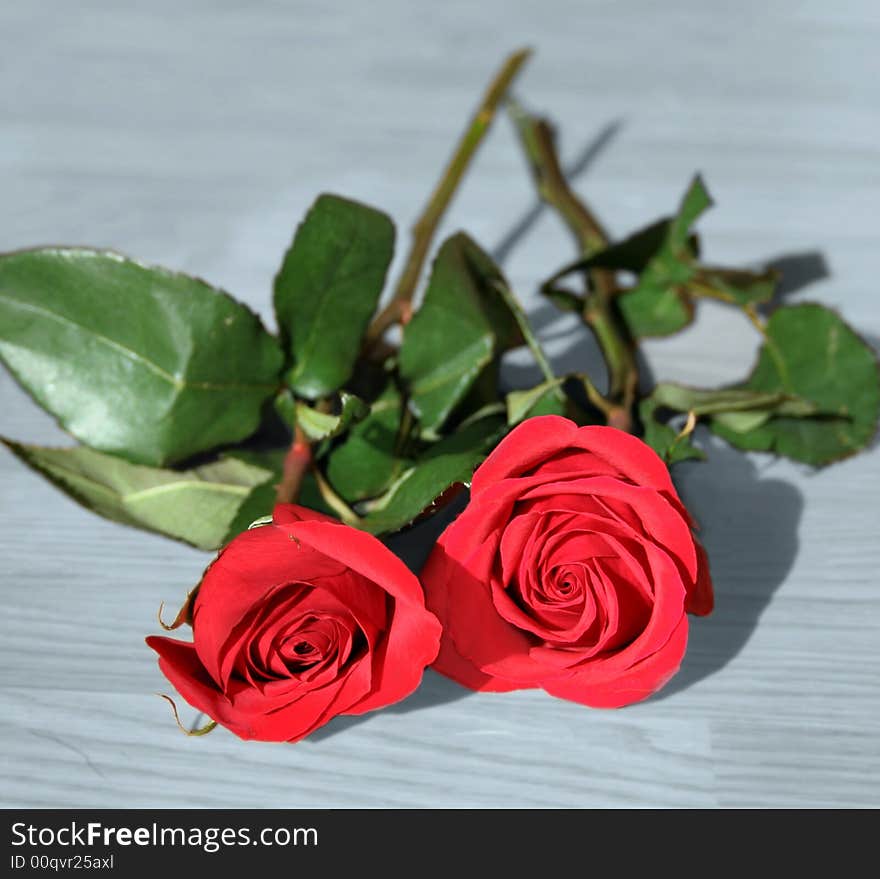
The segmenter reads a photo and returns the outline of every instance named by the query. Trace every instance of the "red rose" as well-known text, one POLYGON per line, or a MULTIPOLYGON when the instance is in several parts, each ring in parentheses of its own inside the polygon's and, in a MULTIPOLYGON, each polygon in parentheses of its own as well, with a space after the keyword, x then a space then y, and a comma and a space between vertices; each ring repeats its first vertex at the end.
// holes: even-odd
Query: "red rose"
POLYGON ((710 613, 713 595, 705 554, 691 533, 692 524, 672 485, 667 467, 647 445, 631 435, 610 427, 582 427, 559 416, 532 417, 512 431, 475 472, 468 508, 445 530, 421 574, 429 605, 445 628, 435 669, 472 689, 494 691, 541 687, 552 695, 597 707, 617 707, 643 699, 664 685, 678 669, 687 644, 687 612, 710 613))
POLYGON ((298 741, 338 714, 359 714, 399 701, 418 687, 425 668, 437 655, 440 633, 439 621, 426 610, 420 583, 404 564, 374 537, 297 505, 277 505, 272 523, 242 533, 227 546, 208 569, 197 591, 192 612, 194 644, 163 637, 149 637, 146 642, 160 654, 160 669, 188 702, 245 740, 298 741))

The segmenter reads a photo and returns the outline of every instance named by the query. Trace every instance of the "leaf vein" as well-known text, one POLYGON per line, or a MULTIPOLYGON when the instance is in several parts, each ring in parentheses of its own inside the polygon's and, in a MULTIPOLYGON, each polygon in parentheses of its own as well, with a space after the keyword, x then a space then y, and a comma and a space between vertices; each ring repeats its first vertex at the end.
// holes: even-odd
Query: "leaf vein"
POLYGON ((351 278, 344 272, 340 278, 340 273, 346 261, 350 256, 355 247, 359 232, 355 230, 344 246, 341 256, 323 285, 316 311, 310 325, 308 334, 302 346, 303 354, 296 356, 296 365, 294 369, 294 380, 302 374, 312 356, 316 341, 317 329, 322 319, 330 297, 327 293, 334 288, 354 279, 354 272, 350 272, 351 278))
POLYGON ((267 383, 249 383, 233 382, 225 383, 190 380, 176 376, 136 351, 127 347, 112 339, 67 317, 40 306, 0 294, 0 302, 22 310, 38 314, 56 322, 70 326, 121 354, 125 358, 142 366, 179 391, 187 388, 214 391, 219 390, 269 388, 275 386, 267 383))

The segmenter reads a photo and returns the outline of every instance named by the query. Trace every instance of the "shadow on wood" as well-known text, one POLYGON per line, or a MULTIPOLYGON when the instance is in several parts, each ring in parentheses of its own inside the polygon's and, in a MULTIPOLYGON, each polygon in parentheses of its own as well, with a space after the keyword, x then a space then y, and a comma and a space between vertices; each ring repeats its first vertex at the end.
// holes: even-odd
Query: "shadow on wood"
POLYGON ((830 272, 826 259, 822 253, 814 250, 799 253, 785 254, 765 260, 764 264, 766 268, 773 268, 782 275, 774 297, 768 307, 772 308, 785 303, 787 297, 818 281, 830 277, 830 272))
MULTIPOLYGON (((622 127, 622 120, 613 120, 602 128, 595 137, 582 148, 574 161, 565 168, 566 178, 571 181, 585 172, 614 139, 622 127)), ((540 199, 536 199, 533 205, 516 221, 491 250, 491 254, 496 262, 503 264, 512 251, 540 217, 546 206, 540 199)))
POLYGON ((777 589, 784 581, 794 562, 798 547, 798 528, 804 502, 798 490, 787 482, 764 475, 755 458, 747 456, 714 438, 708 445, 708 461, 684 464, 675 476, 682 499, 701 526, 700 536, 708 552, 716 599, 714 612, 708 617, 691 617, 688 648, 680 673, 652 699, 668 698, 722 669, 738 655, 750 638, 777 589))

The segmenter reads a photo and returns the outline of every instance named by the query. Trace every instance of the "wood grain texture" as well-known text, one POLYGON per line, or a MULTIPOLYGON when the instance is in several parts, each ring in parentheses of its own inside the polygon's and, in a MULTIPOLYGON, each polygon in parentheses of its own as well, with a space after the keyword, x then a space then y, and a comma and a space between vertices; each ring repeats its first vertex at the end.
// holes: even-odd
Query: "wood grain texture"
MULTIPOLYGON (((0 239, 3 249, 50 243, 102 245, 203 277, 243 298, 270 320, 270 282, 297 223, 317 193, 331 190, 381 206, 405 229, 417 213, 487 77, 508 49, 527 42, 539 51, 517 88, 522 99, 559 120, 565 160, 582 167, 576 184, 617 235, 673 208, 694 170, 702 171, 718 205, 700 226, 711 262, 751 262, 807 254, 787 266, 804 280, 830 274, 791 295, 830 303, 878 343, 876 206, 880 201, 880 6, 868 0, 717 4, 548 0, 542 4, 455 0, 432 7, 396 0, 359 4, 209 2, 129 4, 83 0, 74 13, 60 0, 0 6, 4 50, 0 63, 0 239)), ((705 437, 711 461, 684 469, 680 487, 703 526, 719 594, 715 616, 694 622, 685 668, 665 692, 646 703, 616 712, 592 711, 530 691, 501 696, 468 694, 435 675, 403 706, 356 721, 341 719, 298 747, 241 743, 223 730, 201 740, 181 737, 155 691, 168 690, 142 637, 154 631, 157 604, 178 602, 198 577, 207 557, 191 549, 97 519, 57 493, 4 452, 0 458, 0 569, 4 606, 0 629, 0 801, 7 806, 411 806, 880 805, 880 544, 877 539, 878 449, 818 473, 764 456, 744 457, 705 437)), ((537 282, 573 254, 557 221, 536 206, 512 133, 502 119, 487 141, 442 230, 464 229, 502 254, 513 285, 525 297, 558 367, 596 364, 596 353, 569 319, 558 317, 532 295, 537 282)), ((645 346, 655 376, 670 380, 733 381, 750 365, 757 343, 747 325, 712 307, 702 307, 696 325, 678 337, 645 346)), ((61 431, 4 374, 0 375, 0 432, 29 442, 63 442, 61 431)), ((514 356, 507 368, 512 381, 533 374, 514 356)))

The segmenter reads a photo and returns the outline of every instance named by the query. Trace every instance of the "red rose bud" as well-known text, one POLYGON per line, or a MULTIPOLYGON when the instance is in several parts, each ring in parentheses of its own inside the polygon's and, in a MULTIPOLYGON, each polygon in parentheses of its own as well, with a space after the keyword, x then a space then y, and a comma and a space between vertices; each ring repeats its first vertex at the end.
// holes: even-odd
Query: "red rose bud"
POLYGON ((677 671, 685 651, 688 626, 686 612, 709 613, 712 607, 712 591, 705 554, 692 534, 692 522, 677 495, 664 462, 641 440, 611 427, 578 427, 566 418, 548 416, 531 418, 512 431, 475 472, 468 508, 445 530, 421 574, 429 605, 445 628, 435 669, 475 690, 500 691, 539 687, 556 696, 596 707, 619 707, 645 698, 663 686, 677 671))
POLYGON ((426 609, 419 581, 377 538, 297 505, 276 506, 272 523, 251 529, 232 540, 208 569, 194 599, 192 611, 193 644, 165 637, 147 637, 147 643, 159 654, 161 670, 187 702, 244 739, 297 742, 338 714, 360 714, 401 700, 418 687, 425 667, 438 655, 440 624, 426 609))

